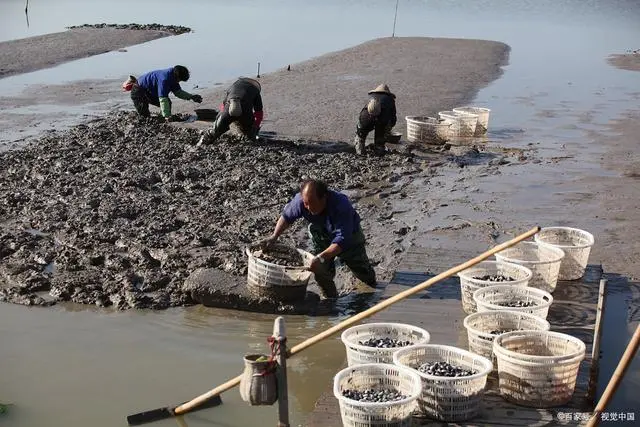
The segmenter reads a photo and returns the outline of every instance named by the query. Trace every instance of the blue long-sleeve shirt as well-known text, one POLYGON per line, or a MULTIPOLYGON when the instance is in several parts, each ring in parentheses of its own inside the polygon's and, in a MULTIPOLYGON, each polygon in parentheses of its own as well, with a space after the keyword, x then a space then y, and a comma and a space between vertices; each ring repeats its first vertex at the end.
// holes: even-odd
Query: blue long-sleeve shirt
POLYGON ((181 90, 179 83, 173 73, 174 67, 166 69, 155 70, 142 75, 138 79, 138 83, 142 88, 146 89, 148 93, 154 102, 158 103, 160 97, 168 97, 171 92, 176 92, 181 90))
POLYGON ((283 209, 282 216, 289 225, 299 218, 303 218, 312 223, 320 225, 333 237, 332 243, 338 244, 344 250, 349 247, 353 233, 360 229, 360 217, 353 207, 347 196, 339 192, 329 190, 327 194, 327 202, 325 210, 321 215, 312 215, 304 206, 301 193, 298 193, 283 209))

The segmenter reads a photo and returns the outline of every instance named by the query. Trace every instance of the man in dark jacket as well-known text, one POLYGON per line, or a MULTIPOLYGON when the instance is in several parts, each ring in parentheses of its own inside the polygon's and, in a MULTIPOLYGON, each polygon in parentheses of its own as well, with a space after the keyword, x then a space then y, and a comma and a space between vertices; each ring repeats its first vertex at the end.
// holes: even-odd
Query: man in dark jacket
POLYGON ((382 84, 368 93, 370 95, 367 105, 361 110, 355 136, 354 142, 357 154, 361 155, 364 154, 365 143, 367 135, 373 130, 375 131, 374 138, 374 151, 378 154, 383 154, 385 151, 385 143, 397 119, 396 115, 395 96, 386 84, 382 84))
POLYGON ((326 184, 321 181, 313 180, 306 180, 301 184, 299 193, 285 206, 272 235, 260 243, 263 248, 270 246, 295 221, 300 218, 306 219, 310 224, 308 229, 312 240, 313 250, 316 255, 310 266, 310 270, 314 273, 316 280, 327 298, 334 298, 338 295, 334 281, 335 271, 334 257, 338 259, 350 269, 357 278, 372 288, 376 288, 376 276, 365 249, 365 237, 361 228, 360 218, 346 195, 336 191, 328 189, 326 184))
POLYGON ((261 93, 261 84, 256 80, 245 77, 239 77, 227 90, 220 112, 217 117, 213 127, 203 132, 198 145, 205 143, 212 143, 223 134, 229 130, 231 124, 235 122, 239 125, 241 131, 249 140, 255 140, 259 130, 263 117, 263 107, 261 93))
POLYGON ((181 65, 177 65, 168 69, 156 70, 144 74, 137 79, 132 76, 123 85, 123 89, 131 91, 131 98, 137 111, 142 117, 150 117, 149 105, 151 104, 160 108, 162 116, 167 120, 171 120, 172 115, 171 110, 172 105, 169 96, 170 93, 174 93, 177 97, 186 100, 192 100, 197 103, 203 102, 201 95, 193 95, 181 89, 179 82, 188 81, 190 75, 188 69, 181 65))

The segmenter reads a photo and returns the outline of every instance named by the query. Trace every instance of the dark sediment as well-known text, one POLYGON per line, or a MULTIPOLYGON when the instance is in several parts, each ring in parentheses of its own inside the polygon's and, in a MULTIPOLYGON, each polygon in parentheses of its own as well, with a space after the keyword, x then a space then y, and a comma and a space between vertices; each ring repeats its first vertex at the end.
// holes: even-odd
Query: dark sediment
MULTIPOLYGON (((191 288, 183 289, 186 278, 198 269, 217 269, 237 278, 238 285, 246 283, 246 258, 242 248, 270 234, 283 206, 297 191, 300 180, 309 175, 332 182, 334 187, 344 190, 357 189, 386 178, 380 171, 392 168, 403 175, 420 172, 411 155, 397 153, 382 157, 357 157, 347 145, 322 146, 288 141, 244 142, 225 135, 218 144, 195 149, 198 136, 195 130, 178 128, 152 119, 139 119, 134 113, 118 113, 62 133, 52 133, 26 148, 0 154, 0 167, 3 171, 0 188, 0 273, 3 286, 1 299, 17 303, 43 305, 60 300, 120 308, 159 308, 205 302, 205 298, 191 288)), ((366 223, 369 213, 361 211, 366 223)), ((240 298, 233 306, 245 304, 240 298)))
POLYGON ((86 24, 67 27, 69 29, 98 29, 109 28, 122 30, 155 31, 160 31, 167 32, 174 35, 178 35, 191 32, 191 28, 182 26, 172 25, 164 25, 155 23, 151 24, 139 24, 135 23, 127 24, 110 24, 102 23, 100 24, 86 24))

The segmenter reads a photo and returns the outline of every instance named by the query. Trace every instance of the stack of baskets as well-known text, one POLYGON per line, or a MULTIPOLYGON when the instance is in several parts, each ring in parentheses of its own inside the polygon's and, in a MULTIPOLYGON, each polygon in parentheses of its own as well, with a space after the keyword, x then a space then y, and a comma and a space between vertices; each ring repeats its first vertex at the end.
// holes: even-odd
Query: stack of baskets
MULTIPOLYGON (((278 301, 287 302, 293 302, 305 299, 308 282, 311 276, 311 272, 307 271, 302 267, 288 267, 279 265, 265 261, 255 256, 250 248, 246 248, 246 254, 248 258, 247 287, 250 293, 257 298, 266 298, 278 301)), ((314 256, 310 253, 300 249, 295 249, 301 254, 305 265, 309 265, 314 256)), ((276 244, 276 248, 280 247, 285 250, 288 248, 284 245, 276 244)))
POLYGON ((487 131, 489 121, 490 109, 481 107, 469 106, 465 106, 446 111, 439 111, 438 118, 427 116, 406 116, 405 119, 407 123, 407 141, 415 143, 433 144, 437 145, 442 144, 452 139, 463 137, 476 137, 484 135, 487 131))

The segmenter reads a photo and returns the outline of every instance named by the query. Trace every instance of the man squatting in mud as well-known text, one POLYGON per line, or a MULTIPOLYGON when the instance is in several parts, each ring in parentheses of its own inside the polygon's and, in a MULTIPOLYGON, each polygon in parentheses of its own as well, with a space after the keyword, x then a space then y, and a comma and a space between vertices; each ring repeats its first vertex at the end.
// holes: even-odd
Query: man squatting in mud
POLYGON ((309 268, 314 274, 317 282, 327 298, 337 298, 337 291, 334 279, 336 273, 334 261, 336 257, 350 269, 357 278, 372 288, 376 288, 376 276, 365 249, 365 237, 361 228, 361 220, 346 195, 336 191, 328 189, 324 182, 315 180, 306 180, 301 184, 299 193, 285 206, 272 235, 268 238, 261 241, 259 246, 266 248, 277 240, 280 235, 294 222, 301 217, 305 218, 310 224, 308 229, 312 242, 315 257, 312 261, 309 268))
POLYGON ((192 100, 197 103, 202 102, 202 96, 195 94, 193 95, 181 89, 179 82, 184 82, 188 81, 190 75, 188 69, 181 65, 177 65, 167 69, 151 71, 142 75, 137 79, 132 75, 123 85, 123 90, 131 90, 131 98, 138 113, 144 117, 150 117, 149 104, 159 107, 162 115, 167 121, 177 120, 171 113, 172 104, 169 95, 172 92, 179 98, 186 100, 192 100))
POLYGON ((202 135, 197 145, 208 144, 213 142, 223 134, 229 130, 230 126, 234 122, 238 124, 243 134, 250 140, 255 140, 258 134, 263 117, 263 106, 261 94, 261 86, 259 82, 253 79, 245 77, 240 77, 228 88, 223 102, 221 106, 221 110, 214 123, 213 128, 203 131, 202 135))
POLYGON ((357 155, 364 155, 365 143, 368 134, 373 130, 375 131, 373 148, 376 154, 384 154, 385 150, 385 144, 390 134, 391 130, 397 121, 395 100, 396 96, 390 92, 389 87, 385 84, 381 84, 373 90, 367 93, 370 95, 367 105, 361 110, 355 136, 354 143, 357 155))

